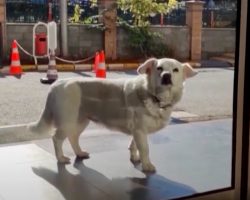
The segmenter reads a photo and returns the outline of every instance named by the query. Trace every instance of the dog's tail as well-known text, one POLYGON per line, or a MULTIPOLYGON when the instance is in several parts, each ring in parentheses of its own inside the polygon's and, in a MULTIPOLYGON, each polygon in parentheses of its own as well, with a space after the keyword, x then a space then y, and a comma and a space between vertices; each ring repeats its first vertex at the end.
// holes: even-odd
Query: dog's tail
POLYGON ((28 129, 32 132, 40 134, 44 134, 48 133, 52 126, 52 109, 50 107, 51 104, 50 103, 52 99, 52 95, 50 93, 47 98, 46 104, 44 109, 41 115, 39 120, 37 122, 33 122, 29 124, 28 125, 28 129))
POLYGON ((42 134, 37 134, 31 131, 28 124, 20 124, 18 125, 6 126, 0 127, 0 144, 12 143, 28 141, 41 139, 46 138, 46 135, 42 134))
MULTIPOLYGON (((0 127, 0 144, 27 141, 33 140, 40 139, 50 136, 50 131, 52 123, 52 115, 50 109, 48 105, 46 105, 44 110, 40 118, 37 122, 33 122, 28 124, 21 124, 17 125, 7 126, 0 127)), ((46 104, 50 103, 49 102, 48 96, 46 104)))

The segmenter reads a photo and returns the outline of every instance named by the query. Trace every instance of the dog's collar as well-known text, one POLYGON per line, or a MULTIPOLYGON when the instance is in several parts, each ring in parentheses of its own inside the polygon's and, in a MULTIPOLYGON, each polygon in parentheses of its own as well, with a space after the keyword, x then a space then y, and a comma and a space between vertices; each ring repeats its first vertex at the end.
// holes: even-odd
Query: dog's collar
POLYGON ((169 107, 172 107, 172 104, 169 104, 161 105, 161 101, 160 100, 157 96, 150 94, 151 97, 154 103, 158 104, 159 108, 165 109, 169 107))

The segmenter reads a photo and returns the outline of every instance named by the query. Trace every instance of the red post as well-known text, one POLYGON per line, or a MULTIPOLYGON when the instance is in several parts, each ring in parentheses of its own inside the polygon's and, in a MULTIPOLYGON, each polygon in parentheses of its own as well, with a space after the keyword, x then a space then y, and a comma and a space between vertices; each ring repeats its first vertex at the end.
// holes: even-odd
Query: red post
POLYGON ((160 16, 160 25, 163 26, 164 24, 164 14, 161 13, 160 16))
POLYGON ((214 20, 214 12, 215 11, 211 10, 211 16, 210 20, 211 28, 214 28, 215 23, 214 20))

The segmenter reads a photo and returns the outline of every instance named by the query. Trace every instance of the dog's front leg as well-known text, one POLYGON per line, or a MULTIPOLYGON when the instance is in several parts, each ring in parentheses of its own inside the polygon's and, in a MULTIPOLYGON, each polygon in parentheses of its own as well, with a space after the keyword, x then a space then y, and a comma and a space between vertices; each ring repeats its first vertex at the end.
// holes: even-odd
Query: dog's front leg
POLYGON ((140 159, 142 163, 142 167, 143 171, 148 172, 155 172, 155 168, 154 166, 151 162, 149 158, 149 148, 147 138, 147 134, 143 133, 145 132, 138 131, 136 132, 135 132, 133 136, 134 136, 134 140, 139 151, 140 159))

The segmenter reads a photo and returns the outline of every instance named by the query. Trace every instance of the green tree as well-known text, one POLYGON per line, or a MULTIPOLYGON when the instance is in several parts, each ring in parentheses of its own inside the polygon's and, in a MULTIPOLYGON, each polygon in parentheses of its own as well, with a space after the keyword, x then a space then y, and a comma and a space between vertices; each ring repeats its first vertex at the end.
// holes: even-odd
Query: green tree
POLYGON ((156 0, 117 0, 117 4, 120 9, 124 12, 128 12, 132 14, 133 20, 132 27, 125 23, 125 27, 128 32, 129 41, 129 45, 134 49, 136 49, 145 57, 153 56, 158 57, 166 56, 169 52, 165 44, 162 43, 162 37, 160 34, 153 32, 149 29, 149 16, 159 14, 166 14, 177 5, 177 0, 160 0, 162 1, 156 0))
POLYGON ((160 1, 154 0, 117 0, 117 4, 120 9, 124 12, 129 12, 132 14, 133 20, 133 25, 140 27, 144 27, 149 25, 149 21, 148 20, 150 15, 155 14, 165 14, 167 13, 176 6, 177 2, 176 0, 167 0, 159 2, 160 1))
MULTIPOLYGON (((177 0, 116 0, 117 8, 121 9, 122 11, 126 13, 127 12, 131 13, 133 18, 133 25, 135 26, 144 27, 149 25, 149 16, 153 14, 165 14, 167 13, 177 5, 177 0)), ((92 6, 97 6, 99 2, 98 1, 100 0, 90 0, 92 4, 92 6)))
MULTIPOLYGON (((177 5, 177 0, 116 0, 116 6, 124 12, 128 12, 132 15, 133 21, 132 26, 120 19, 120 24, 124 26, 128 33, 128 43, 134 50, 138 50, 141 54, 141 56, 147 57, 152 56, 159 57, 166 56, 169 51, 168 50, 165 44, 162 43, 162 37, 160 34, 153 32, 149 29, 149 16, 159 14, 166 14, 177 5)), ((96 0, 91 0, 93 6, 96 6, 100 3, 96 0)))

